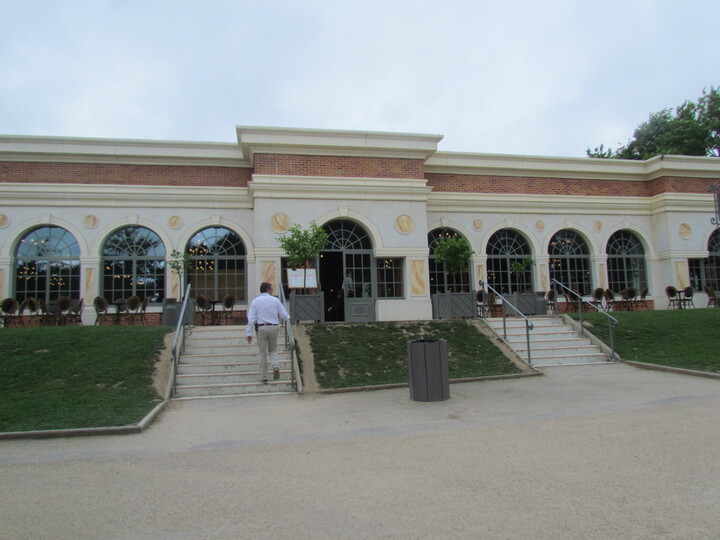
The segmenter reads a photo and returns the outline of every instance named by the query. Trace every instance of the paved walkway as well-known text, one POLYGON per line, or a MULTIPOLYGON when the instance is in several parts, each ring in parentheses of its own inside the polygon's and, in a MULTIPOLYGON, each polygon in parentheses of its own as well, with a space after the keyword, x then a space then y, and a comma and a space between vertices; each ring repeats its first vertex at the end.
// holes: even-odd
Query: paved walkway
POLYGON ((638 369, 624 364, 548 368, 544 377, 451 385, 451 399, 434 404, 409 401, 407 388, 348 394, 261 397, 174 402, 145 433, 137 435, 0 442, 0 539, 61 539, 397 538, 720 538, 720 381, 638 369))

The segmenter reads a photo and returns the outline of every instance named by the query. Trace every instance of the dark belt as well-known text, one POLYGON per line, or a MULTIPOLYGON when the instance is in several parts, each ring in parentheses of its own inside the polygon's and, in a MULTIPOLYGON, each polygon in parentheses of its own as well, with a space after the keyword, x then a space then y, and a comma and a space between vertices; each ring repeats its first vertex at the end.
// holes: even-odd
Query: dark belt
POLYGON ((269 323, 258 323, 257 326, 276 326, 279 324, 269 323))

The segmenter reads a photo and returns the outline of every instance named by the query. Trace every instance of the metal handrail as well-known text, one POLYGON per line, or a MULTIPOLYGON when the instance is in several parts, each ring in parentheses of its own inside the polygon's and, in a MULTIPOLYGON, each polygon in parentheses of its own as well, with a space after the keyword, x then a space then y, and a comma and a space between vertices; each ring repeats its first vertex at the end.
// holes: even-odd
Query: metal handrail
POLYGON ((615 361, 614 328, 619 325, 619 321, 605 311, 600 309, 594 304, 586 300, 578 293, 574 291, 562 283, 553 278, 552 277, 551 282, 561 287, 579 299, 578 308, 580 319, 580 335, 585 336, 583 316, 583 304, 587 304, 598 312, 603 314, 608 318, 611 352, 611 361, 615 361))
MULTIPOLYGON (((285 346, 290 351, 291 365, 291 384, 298 392, 302 392, 302 380, 299 373, 299 365, 297 361, 294 333, 290 321, 285 320, 281 322, 285 328, 285 346)), ((285 305, 287 311, 287 303, 288 301, 285 296, 284 288, 281 284, 279 288, 280 292, 280 301, 285 305)))
POLYGON ((188 284, 185 293, 180 314, 176 328, 172 345, 172 353, 173 367, 171 375, 172 381, 171 379, 172 396, 176 395, 176 382, 179 360, 179 356, 184 352, 185 338, 185 326, 183 323, 188 300, 190 295, 191 284, 188 284))
MULTIPOLYGON (((479 286, 484 289, 485 287, 495 293, 496 297, 499 297, 502 301, 502 305, 508 304, 514 311, 524 319, 526 324, 527 359, 528 364, 532 366, 530 340, 530 332, 534 327, 532 323, 527 316, 526 316, 510 302, 500 293, 491 286, 480 279, 479 286)), ((504 308, 503 311, 503 338, 507 343, 507 335, 506 322, 507 314, 504 308)), ((483 295, 483 312, 485 307, 485 303, 486 295, 483 295)))

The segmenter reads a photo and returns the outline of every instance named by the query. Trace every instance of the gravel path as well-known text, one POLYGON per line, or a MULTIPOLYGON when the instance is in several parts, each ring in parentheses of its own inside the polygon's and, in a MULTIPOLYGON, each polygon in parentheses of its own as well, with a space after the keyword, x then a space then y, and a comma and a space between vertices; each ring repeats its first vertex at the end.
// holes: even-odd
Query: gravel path
POLYGON ((409 400, 407 388, 348 394, 259 397, 173 402, 145 434, 135 435, 0 442, 0 539, 42 539, 365 538, 720 538, 720 381, 637 369, 623 364, 546 368, 542 377, 451 385, 451 400, 425 404, 409 400))

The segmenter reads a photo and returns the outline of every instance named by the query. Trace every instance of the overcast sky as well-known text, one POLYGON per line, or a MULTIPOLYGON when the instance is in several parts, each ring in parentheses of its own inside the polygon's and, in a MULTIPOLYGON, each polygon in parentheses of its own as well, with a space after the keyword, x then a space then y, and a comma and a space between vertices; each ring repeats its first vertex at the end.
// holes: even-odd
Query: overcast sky
POLYGON ((583 157, 586 148, 627 142, 636 126, 653 112, 699 98, 703 89, 720 85, 720 55, 718 51, 718 0, 523 1, 503 0, 256 0, 47 0, 0 0, 0 134, 234 142, 236 125, 408 132, 444 135, 438 149, 447 151, 583 157))

